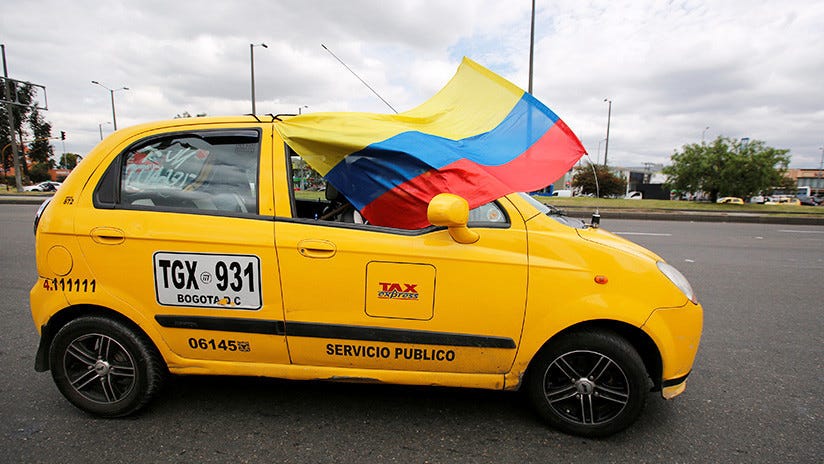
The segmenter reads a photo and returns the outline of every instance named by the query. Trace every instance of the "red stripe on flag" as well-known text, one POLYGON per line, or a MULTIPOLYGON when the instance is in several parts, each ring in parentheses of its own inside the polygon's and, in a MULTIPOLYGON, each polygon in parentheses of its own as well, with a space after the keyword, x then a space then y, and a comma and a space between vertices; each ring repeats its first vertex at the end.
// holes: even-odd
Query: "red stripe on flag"
POLYGON ((558 179, 571 168, 586 151, 564 122, 559 120, 534 145, 510 162, 497 166, 484 166, 465 159, 454 162, 440 169, 427 172, 388 191, 366 206, 361 212, 372 224, 407 229, 418 229, 430 225, 426 215, 428 203, 435 194, 446 192, 455 194, 467 199, 470 208, 474 208, 494 199, 518 191, 532 191, 542 188, 558 179))

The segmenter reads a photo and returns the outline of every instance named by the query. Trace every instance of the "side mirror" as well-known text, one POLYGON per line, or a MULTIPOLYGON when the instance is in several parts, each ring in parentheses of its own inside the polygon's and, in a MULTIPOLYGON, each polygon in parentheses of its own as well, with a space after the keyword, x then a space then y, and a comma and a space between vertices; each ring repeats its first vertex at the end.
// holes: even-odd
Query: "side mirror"
POLYGON ((431 200, 427 209, 427 216, 430 223, 437 226, 447 226, 450 235, 456 242, 466 244, 476 243, 480 237, 478 233, 468 228, 469 211, 468 202, 463 198, 453 194, 443 193, 436 196, 431 200))

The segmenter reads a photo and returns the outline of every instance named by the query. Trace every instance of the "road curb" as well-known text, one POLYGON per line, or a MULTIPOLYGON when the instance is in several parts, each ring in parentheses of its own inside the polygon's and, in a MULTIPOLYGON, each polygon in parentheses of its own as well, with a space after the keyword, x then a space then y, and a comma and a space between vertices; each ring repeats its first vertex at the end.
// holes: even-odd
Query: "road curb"
POLYGON ((4 195, 0 195, 0 204, 31 204, 38 205, 43 203, 46 199, 51 198, 51 195, 37 196, 24 196, 4 195))

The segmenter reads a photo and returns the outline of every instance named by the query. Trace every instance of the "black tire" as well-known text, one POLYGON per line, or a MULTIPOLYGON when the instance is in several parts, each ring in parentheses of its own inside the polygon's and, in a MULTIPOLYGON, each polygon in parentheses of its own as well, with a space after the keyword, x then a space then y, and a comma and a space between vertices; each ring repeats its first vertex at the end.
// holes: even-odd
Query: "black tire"
POLYGON ((527 378, 527 392, 536 410, 551 426, 565 433, 588 437, 605 437, 623 430, 634 422, 643 410, 649 390, 650 382, 643 362, 635 349, 623 338, 612 332, 600 331, 596 332, 577 332, 565 335, 540 351, 532 361, 527 378))
POLYGON ((52 376, 61 393, 74 405, 85 412, 102 417, 120 417, 134 413, 146 405, 160 388, 166 373, 165 365, 151 343, 144 335, 136 332, 119 321, 99 316, 88 316, 73 320, 65 325, 55 334, 49 353, 52 376))

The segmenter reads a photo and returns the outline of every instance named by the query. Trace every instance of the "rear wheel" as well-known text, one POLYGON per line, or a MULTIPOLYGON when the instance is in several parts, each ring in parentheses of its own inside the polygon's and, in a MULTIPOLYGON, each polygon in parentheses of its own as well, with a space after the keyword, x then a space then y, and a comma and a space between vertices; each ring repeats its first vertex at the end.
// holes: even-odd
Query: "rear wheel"
POLYGON ((160 387, 166 370, 159 355, 144 335, 136 332, 119 321, 103 317, 91 316, 76 319, 66 324, 55 334, 50 351, 50 365, 53 378, 60 391, 70 402, 83 411, 102 417, 118 417, 133 413, 148 403, 160 387))
POLYGON ((625 429, 637 419, 643 409, 649 389, 649 380, 642 360, 631 344, 616 334, 609 332, 576 332, 564 336, 541 351, 532 362, 526 386, 531 400, 539 413, 554 427, 566 433, 590 437, 604 437, 625 429))

